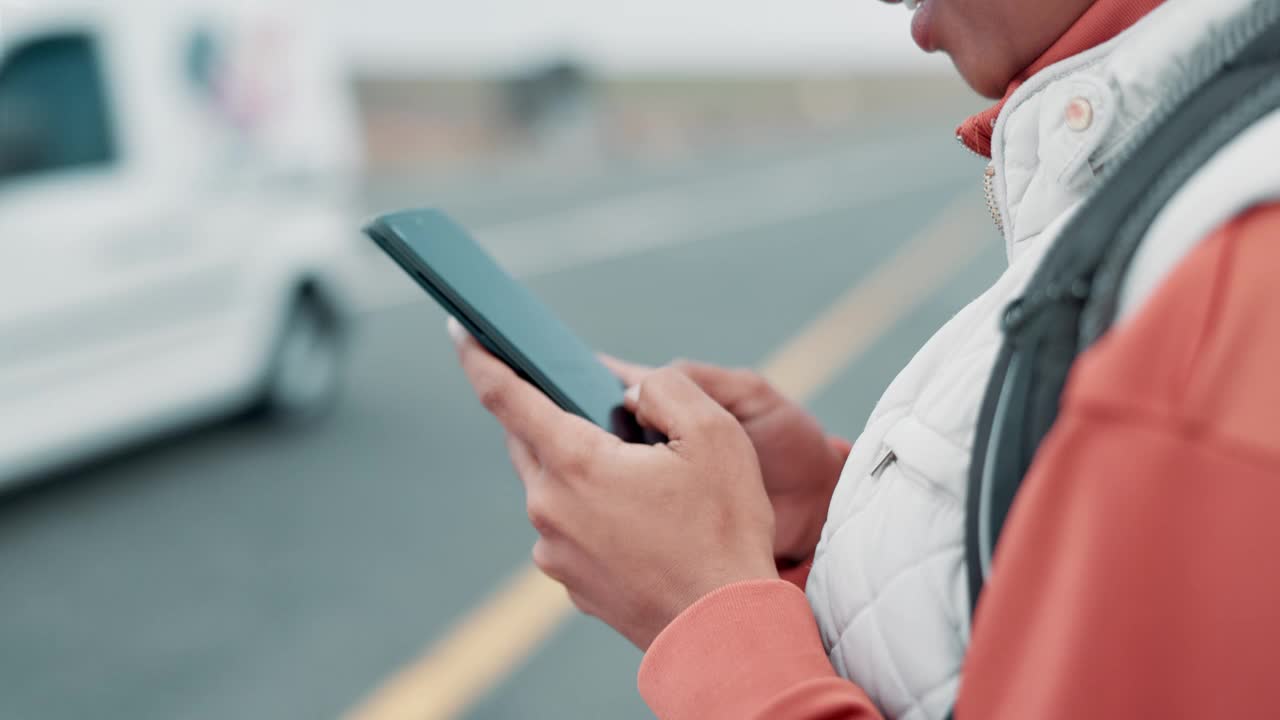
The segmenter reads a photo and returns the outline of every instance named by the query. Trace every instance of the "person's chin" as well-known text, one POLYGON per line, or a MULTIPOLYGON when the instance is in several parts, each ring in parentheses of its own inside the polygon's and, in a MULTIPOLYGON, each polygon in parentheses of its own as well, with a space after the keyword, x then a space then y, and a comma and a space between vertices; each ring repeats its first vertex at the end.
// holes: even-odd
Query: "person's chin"
POLYGON ((999 100, 1003 98, 1012 79, 1010 75, 993 68, 989 58, 981 52, 971 55, 962 51, 954 52, 944 50, 948 53, 960 75, 973 90, 984 97, 994 100, 999 100))

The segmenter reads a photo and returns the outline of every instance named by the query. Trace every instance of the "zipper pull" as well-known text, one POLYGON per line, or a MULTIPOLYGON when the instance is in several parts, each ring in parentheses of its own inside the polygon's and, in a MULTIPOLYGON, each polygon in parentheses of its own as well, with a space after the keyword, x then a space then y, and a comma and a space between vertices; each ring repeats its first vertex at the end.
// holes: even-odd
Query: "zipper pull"
POLYGON ((896 453, 889 449, 882 459, 875 467, 870 474, 872 478, 878 480, 883 474, 897 459, 896 453))

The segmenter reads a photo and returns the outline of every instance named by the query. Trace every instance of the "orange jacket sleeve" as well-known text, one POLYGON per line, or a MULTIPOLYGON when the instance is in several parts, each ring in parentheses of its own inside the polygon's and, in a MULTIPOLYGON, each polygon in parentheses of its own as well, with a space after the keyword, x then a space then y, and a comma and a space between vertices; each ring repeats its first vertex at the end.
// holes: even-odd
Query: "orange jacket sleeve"
POLYGON ((785 579, 744 583, 724 588, 703 598, 685 612, 657 638, 644 657, 639 674, 639 690, 659 720, 869 720, 881 717, 861 689, 837 676, 827 658, 804 593, 785 579))
MULTIPOLYGON (((1274 692, 1271 670, 1280 640, 1280 511, 1280 283, 1280 204, 1247 214, 1217 233, 1191 255, 1136 317, 1083 356, 1073 373, 1058 423, 1043 447, 1010 516, 978 615, 957 711, 958 720, 977 719, 1280 717, 1280 693, 1274 692)), ((661 720, 857 720, 881 717, 863 691, 836 676, 827 660, 805 597, 785 580, 730 586, 700 600, 661 635, 647 654, 640 672, 640 691, 661 720)))
POLYGON ((983 719, 1280 717, 1274 672, 1280 640, 1280 395, 1280 205, 1241 216, 1197 248, 1135 318, 1081 357, 1070 381, 1059 422, 1048 437, 1013 508, 995 560, 992 583, 979 607, 957 717, 983 719))

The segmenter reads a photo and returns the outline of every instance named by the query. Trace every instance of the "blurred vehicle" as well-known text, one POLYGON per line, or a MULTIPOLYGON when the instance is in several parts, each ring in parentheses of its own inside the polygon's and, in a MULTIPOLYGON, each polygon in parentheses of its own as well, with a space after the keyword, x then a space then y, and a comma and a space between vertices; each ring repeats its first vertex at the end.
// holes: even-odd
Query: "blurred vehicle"
POLYGON ((304 29, 306 13, 263 1, 243 4, 134 0, 126 2, 44 2, 6 8, 0 0, 0 485, 193 423, 248 410, 291 421, 316 417, 331 404, 341 384, 347 296, 344 266, 358 241, 357 192, 361 158, 355 111, 338 63, 315 32, 304 29))

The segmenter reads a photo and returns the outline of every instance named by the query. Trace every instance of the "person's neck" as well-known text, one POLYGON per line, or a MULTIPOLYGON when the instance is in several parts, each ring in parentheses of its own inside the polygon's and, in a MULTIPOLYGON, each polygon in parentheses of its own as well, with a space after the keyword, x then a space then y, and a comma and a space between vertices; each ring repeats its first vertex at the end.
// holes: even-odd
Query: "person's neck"
POLYGON ((961 142, 978 154, 990 157, 992 137, 996 121, 1007 100, 1025 81, 1045 68, 1105 43, 1135 24, 1153 10, 1162 4, 1165 0, 1098 0, 1054 44, 1031 65, 1016 76, 1010 84, 1003 99, 991 108, 971 117, 957 129, 957 135, 961 142))

